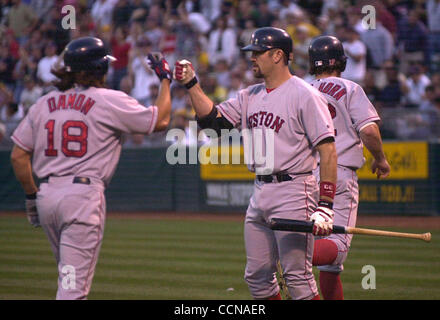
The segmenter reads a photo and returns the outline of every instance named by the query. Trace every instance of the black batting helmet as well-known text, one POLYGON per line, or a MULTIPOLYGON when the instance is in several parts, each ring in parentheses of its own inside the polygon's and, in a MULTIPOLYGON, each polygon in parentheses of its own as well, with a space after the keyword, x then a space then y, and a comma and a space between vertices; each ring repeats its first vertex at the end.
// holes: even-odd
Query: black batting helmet
POLYGON ((64 65, 67 72, 92 71, 97 74, 107 74, 109 62, 117 60, 112 56, 108 55, 106 47, 101 39, 93 37, 83 37, 71 41, 64 50, 64 65))
POLYGON ((288 60, 292 52, 293 48, 292 40, 287 32, 282 29, 271 27, 264 27, 258 29, 254 31, 251 37, 250 44, 240 49, 243 51, 257 51, 261 52, 276 48, 283 50, 288 60))
POLYGON ((334 70, 342 72, 345 70, 347 58, 344 53, 344 50, 341 42, 336 37, 332 36, 318 36, 312 40, 308 50, 309 55, 310 67, 310 73, 313 74, 319 73, 323 70, 334 70))

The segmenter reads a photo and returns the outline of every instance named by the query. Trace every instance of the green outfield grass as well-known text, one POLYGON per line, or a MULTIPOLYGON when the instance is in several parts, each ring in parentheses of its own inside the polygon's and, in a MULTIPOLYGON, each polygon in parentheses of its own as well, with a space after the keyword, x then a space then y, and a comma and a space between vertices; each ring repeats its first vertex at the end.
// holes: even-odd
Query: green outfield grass
MULTIPOLYGON (((243 227, 241 222, 172 220, 161 220, 108 218, 102 248, 89 299, 174 299, 178 300, 195 299, 252 299, 243 278, 245 259, 243 241, 243 227)), ((361 236, 356 236, 342 276, 346 299, 440 299, 440 231, 434 231, 431 244, 416 240, 361 236), (364 290, 361 285, 364 275, 361 271, 364 265, 373 265, 376 271, 376 290, 364 290)), ((0 299, 53 299, 56 291, 57 270, 48 242, 41 228, 33 230, 22 213, 16 217, 0 215, 0 299)), ((392 229, 405 232, 421 232, 421 230, 392 229)))

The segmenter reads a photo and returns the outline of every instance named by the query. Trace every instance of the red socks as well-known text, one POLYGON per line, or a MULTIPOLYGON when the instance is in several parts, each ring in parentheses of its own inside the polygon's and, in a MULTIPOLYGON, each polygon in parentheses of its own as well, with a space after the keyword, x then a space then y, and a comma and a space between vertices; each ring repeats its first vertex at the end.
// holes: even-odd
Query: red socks
POLYGON ((342 300, 344 299, 343 295, 343 291, 342 284, 339 273, 335 273, 323 271, 320 271, 319 278, 321 293, 323 296, 324 300, 342 300))
POLYGON ((313 261, 312 259, 313 266, 328 265, 332 264, 336 258, 338 253, 338 249, 336 245, 333 241, 326 239, 320 239, 315 241, 314 246, 313 261))
POLYGON ((277 294, 273 296, 268 298, 267 300, 282 300, 280 293, 277 294))
MULTIPOLYGON (((319 279, 321 292, 322 295, 325 300, 343 300, 343 291, 342 284, 339 273, 335 273, 323 271, 320 271, 319 279)), ((337 257, 338 249, 336 245, 333 241, 326 239, 320 239, 315 241, 314 247, 313 260, 313 266, 328 265, 332 264, 337 257)))

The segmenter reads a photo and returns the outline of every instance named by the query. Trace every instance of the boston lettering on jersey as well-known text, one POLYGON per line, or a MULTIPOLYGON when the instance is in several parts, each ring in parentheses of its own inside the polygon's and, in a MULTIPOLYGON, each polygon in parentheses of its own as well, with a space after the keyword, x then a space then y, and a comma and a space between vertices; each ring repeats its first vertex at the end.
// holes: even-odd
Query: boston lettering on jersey
POLYGON ((256 113, 251 114, 248 118, 248 126, 249 128, 253 128, 259 126, 264 126, 274 130, 277 134, 285 122, 286 121, 282 119, 278 116, 275 117, 273 113, 264 111, 261 111, 256 113))
POLYGON ((88 98, 83 94, 71 93, 73 94, 63 94, 58 97, 58 101, 57 102, 56 97, 52 97, 47 100, 49 111, 51 113, 55 111, 60 110, 73 109, 81 112, 86 115, 90 110, 96 101, 89 97, 88 98))
POLYGON ((345 88, 341 88, 341 86, 333 83, 331 82, 322 82, 319 87, 318 90, 323 93, 327 94, 331 96, 338 101, 342 97, 347 93, 345 88))

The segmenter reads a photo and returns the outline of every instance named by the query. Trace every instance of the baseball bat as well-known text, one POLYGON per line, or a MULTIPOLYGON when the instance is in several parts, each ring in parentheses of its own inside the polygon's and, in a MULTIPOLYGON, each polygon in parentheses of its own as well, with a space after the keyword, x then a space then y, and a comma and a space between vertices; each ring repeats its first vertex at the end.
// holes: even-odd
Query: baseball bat
MULTIPOLYGON (((396 232, 389 231, 363 228, 349 227, 337 225, 333 225, 333 233, 353 234, 357 234, 378 236, 397 237, 404 238, 419 239, 427 242, 431 242, 431 233, 425 233, 421 234, 396 232)), ((273 230, 287 231, 302 232, 306 232, 311 233, 313 229, 313 221, 305 221, 289 219, 273 218, 270 223, 270 228, 273 230)))

